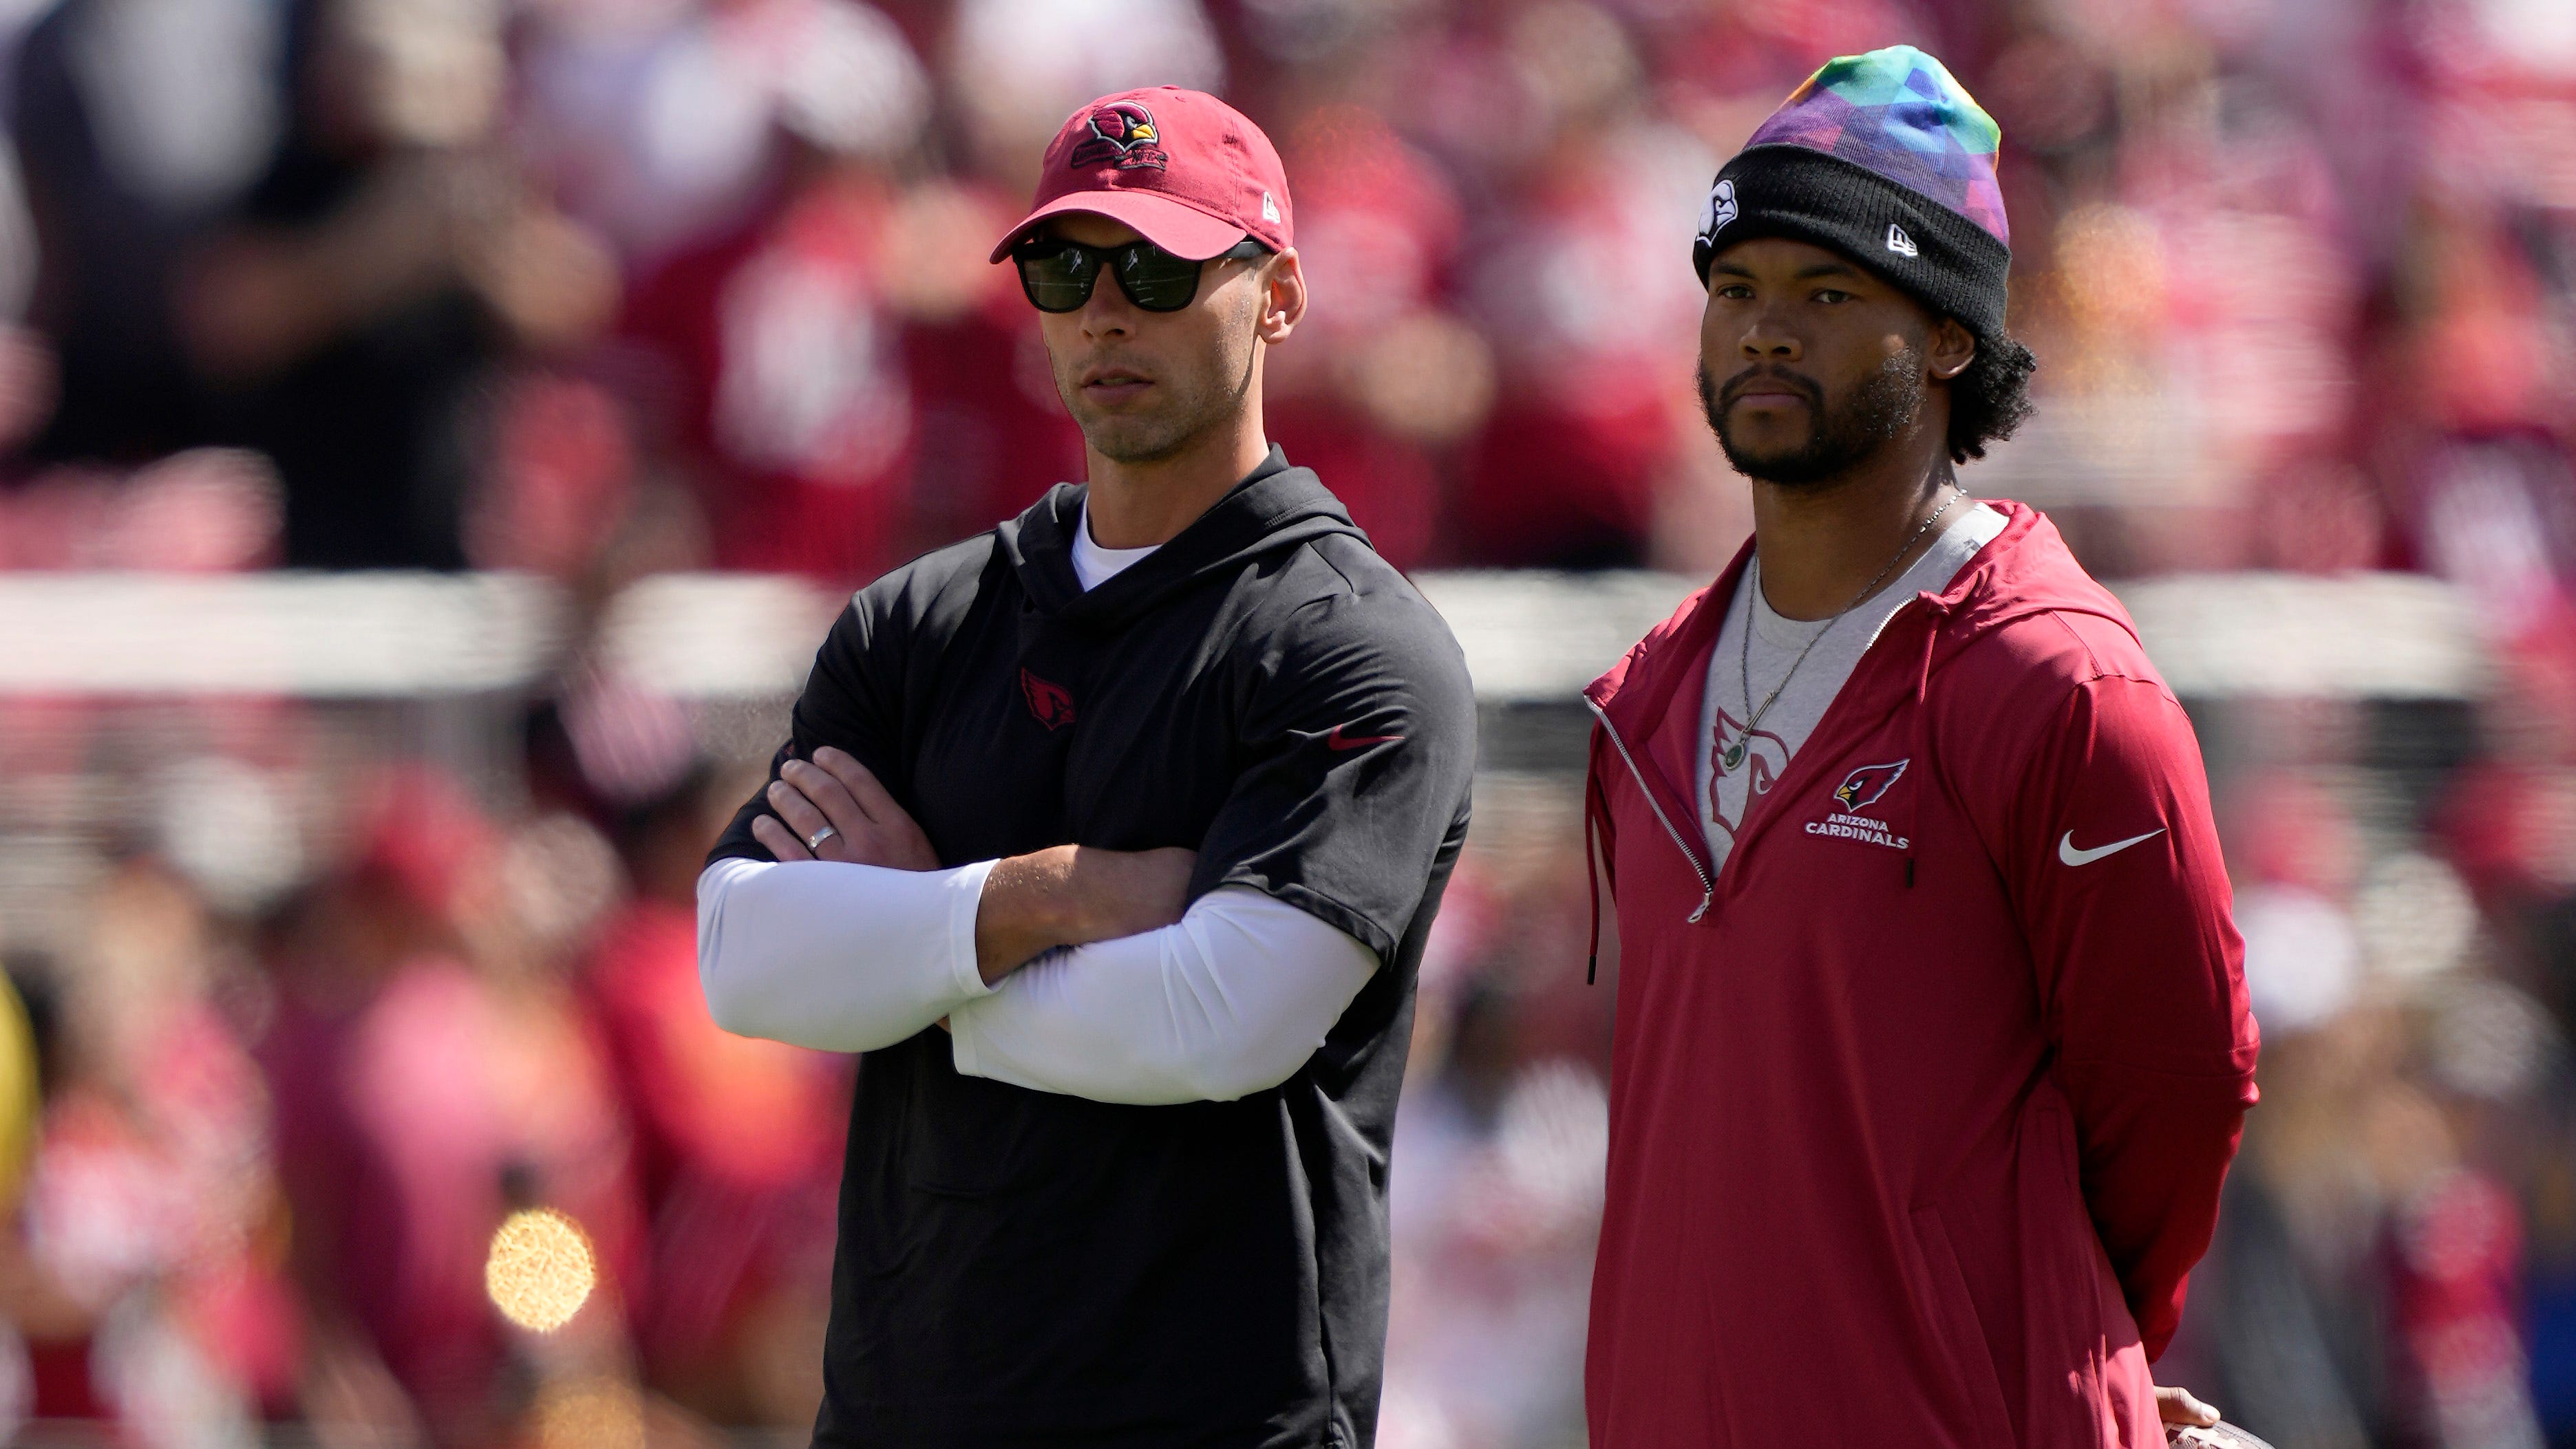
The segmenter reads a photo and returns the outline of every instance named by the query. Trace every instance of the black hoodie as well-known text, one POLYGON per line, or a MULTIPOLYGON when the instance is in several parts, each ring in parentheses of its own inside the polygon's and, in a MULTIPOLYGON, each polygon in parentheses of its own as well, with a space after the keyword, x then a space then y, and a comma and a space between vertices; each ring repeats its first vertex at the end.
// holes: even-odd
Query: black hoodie
MULTIPOLYGON (((1371 547, 1330 492, 1274 450, 1267 461, 1178 537, 1086 594, 1070 565, 1085 490, 1061 484, 1014 522, 896 569, 856 595, 823 644, 774 766, 830 743, 860 758, 916 818, 946 866, 1075 843, 1126 850, 1179 846, 1199 851, 1191 897, 1228 885, 1260 889, 1346 931, 1383 963, 1306 1064, 1280 1086, 1236 1101, 1149 1107, 1100 1103, 957 1074, 947 1035, 935 1028, 863 1058, 847 1147, 818 1444, 1366 1445, 1374 1439, 1388 1296, 1387 1165, 1419 960, 1442 889, 1464 839, 1475 750, 1473 695, 1458 645, 1439 616, 1371 547)), ((710 857, 770 858, 749 831, 765 800, 755 793, 710 857)))

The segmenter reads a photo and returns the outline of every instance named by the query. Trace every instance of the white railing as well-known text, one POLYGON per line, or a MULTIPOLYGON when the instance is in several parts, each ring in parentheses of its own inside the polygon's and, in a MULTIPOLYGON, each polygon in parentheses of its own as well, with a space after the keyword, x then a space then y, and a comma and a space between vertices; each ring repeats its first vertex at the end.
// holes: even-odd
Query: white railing
MULTIPOLYGON (((578 644, 569 599, 545 581, 514 575, 177 575, 0 573, 0 694, 175 696, 246 694, 355 699, 447 697, 539 687, 578 644)), ((2481 693, 2490 668, 2476 619, 2456 589, 2425 576, 2379 573, 2336 576, 2232 574, 2170 576, 2119 587, 2159 668, 2184 697, 2464 698, 2481 693)), ((794 692, 839 601, 791 578, 683 573, 644 578, 608 602, 589 655, 640 685, 680 699, 765 698, 794 692)), ((1567 701, 1696 586, 1697 581, 1646 572, 1492 572, 1426 573, 1417 582, 1458 633, 1482 699, 1498 704, 1567 701)))

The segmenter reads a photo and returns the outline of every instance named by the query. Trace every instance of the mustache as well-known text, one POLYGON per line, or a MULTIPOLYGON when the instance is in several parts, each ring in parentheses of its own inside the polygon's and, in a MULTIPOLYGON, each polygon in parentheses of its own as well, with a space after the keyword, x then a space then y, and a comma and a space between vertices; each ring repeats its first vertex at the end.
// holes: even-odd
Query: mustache
MULTIPOLYGON (((1758 382, 1783 386, 1804 398, 1812 407, 1820 409, 1822 402, 1822 386, 1813 380, 1782 367, 1756 365, 1734 374, 1713 395, 1713 400, 1721 409, 1728 406, 1758 382)), ((1703 389, 1706 393, 1706 374, 1704 369, 1702 375, 1703 389)))

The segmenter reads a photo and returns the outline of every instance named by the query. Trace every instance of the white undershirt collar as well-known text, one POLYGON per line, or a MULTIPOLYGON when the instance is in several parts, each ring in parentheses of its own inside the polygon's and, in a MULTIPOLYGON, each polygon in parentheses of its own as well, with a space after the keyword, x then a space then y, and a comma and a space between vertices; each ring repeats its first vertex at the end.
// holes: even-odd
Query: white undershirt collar
POLYGON ((1095 543, 1088 525, 1087 500, 1077 521, 1077 529, 1071 552, 1071 562, 1081 587, 1086 593, 1140 561, 1157 549, 1159 545, 1120 549, 1105 548, 1095 543))

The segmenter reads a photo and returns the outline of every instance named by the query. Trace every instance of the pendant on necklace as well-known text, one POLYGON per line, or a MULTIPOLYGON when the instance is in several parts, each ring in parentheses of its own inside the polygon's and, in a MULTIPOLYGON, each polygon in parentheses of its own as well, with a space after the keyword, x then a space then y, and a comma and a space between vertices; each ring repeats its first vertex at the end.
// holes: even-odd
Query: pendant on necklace
POLYGON ((1726 748, 1721 757, 1721 772, 1731 772, 1742 764, 1746 751, 1745 739, 1740 739, 1726 748))

